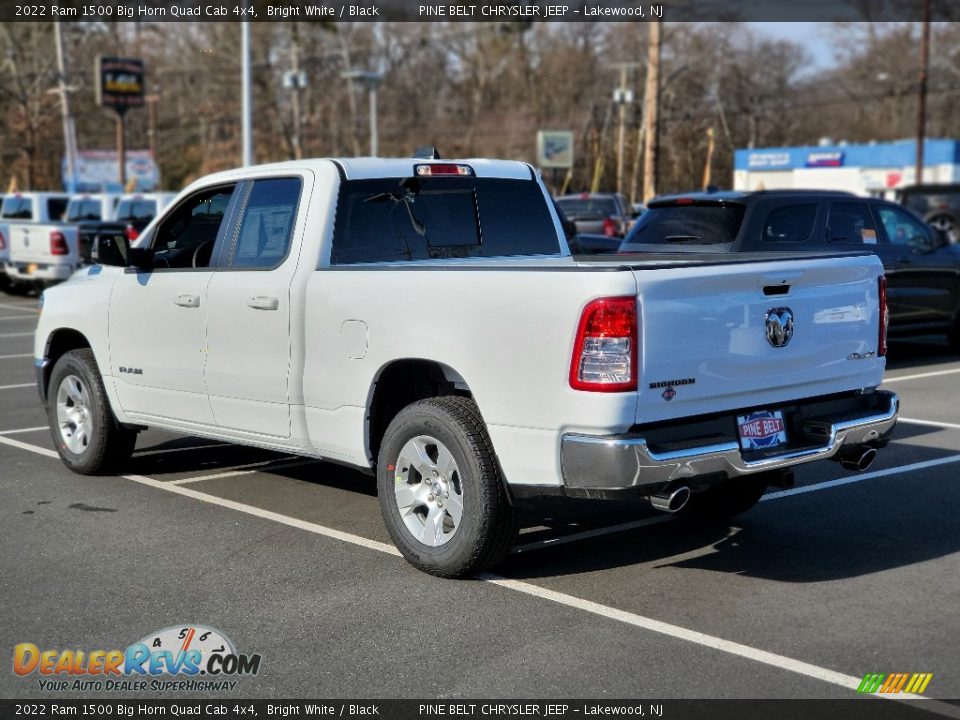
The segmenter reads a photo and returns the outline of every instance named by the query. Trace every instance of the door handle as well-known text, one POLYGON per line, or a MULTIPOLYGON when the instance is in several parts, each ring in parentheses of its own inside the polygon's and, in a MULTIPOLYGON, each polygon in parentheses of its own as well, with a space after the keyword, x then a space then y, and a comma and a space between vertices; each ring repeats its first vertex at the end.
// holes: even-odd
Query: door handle
POLYGON ((254 309, 276 311, 279 307, 279 300, 277 297, 267 296, 254 296, 247 299, 247 306, 254 309))
POLYGON ((176 297, 174 303, 180 306, 190 308, 196 308, 200 306, 200 299, 199 295, 183 294, 176 297))

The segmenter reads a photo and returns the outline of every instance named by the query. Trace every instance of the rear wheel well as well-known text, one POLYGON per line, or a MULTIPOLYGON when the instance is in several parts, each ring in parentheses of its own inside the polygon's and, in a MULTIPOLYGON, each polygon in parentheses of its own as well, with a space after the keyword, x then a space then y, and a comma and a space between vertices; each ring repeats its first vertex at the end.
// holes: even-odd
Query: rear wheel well
POLYGON ((435 361, 419 360, 400 360, 392 363, 383 369, 376 382, 367 415, 368 445, 372 463, 376 463, 382 440, 387 428, 392 420, 402 409, 415 402, 429 398, 448 395, 473 396, 465 382, 454 370, 435 361))
POLYGON ((90 343, 83 334, 75 330, 65 328, 54 331, 48 339, 45 353, 45 357, 48 361, 44 370, 43 383, 44 390, 46 390, 52 368, 63 355, 72 350, 91 347, 90 343))

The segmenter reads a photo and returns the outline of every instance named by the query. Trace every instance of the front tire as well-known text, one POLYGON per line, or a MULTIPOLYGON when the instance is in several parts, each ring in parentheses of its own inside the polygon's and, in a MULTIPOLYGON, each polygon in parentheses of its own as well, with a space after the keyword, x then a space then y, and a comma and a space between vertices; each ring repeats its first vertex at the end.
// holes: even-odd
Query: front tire
POLYGON ((419 401, 404 408, 388 426, 380 448, 377 473, 378 493, 385 524, 397 548, 412 565, 432 575, 454 578, 469 576, 499 563, 508 552, 517 535, 517 515, 509 503, 492 445, 478 409, 470 398, 448 396, 419 401))
POLYGON ((47 396, 47 416, 56 450, 67 467, 78 474, 91 475, 109 474, 128 460, 133 452, 137 433, 120 427, 112 413, 93 351, 85 348, 66 352, 55 364, 50 377, 47 396))

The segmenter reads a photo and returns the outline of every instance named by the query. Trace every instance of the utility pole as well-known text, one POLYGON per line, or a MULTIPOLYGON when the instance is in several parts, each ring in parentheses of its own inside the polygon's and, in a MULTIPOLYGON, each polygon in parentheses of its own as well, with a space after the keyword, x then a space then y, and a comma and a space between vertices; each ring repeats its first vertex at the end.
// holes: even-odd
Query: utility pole
POLYGON ((368 89, 369 97, 370 155, 375 158, 378 154, 378 114, 377 110, 378 100, 378 89, 384 75, 377 71, 349 70, 342 73, 342 77, 352 84, 355 81, 359 82, 368 89))
POLYGON ((648 22, 648 54, 644 104, 644 145, 643 198, 645 204, 656 195, 658 139, 659 79, 661 48, 661 21, 648 22))
POLYGON ((927 90, 929 62, 930 22, 930 0, 924 0, 924 12, 921 35, 919 82, 919 88, 917 124, 915 183, 920 185, 923 181, 927 90))
POLYGON ((292 99, 293 121, 293 142, 295 159, 300 160, 303 156, 301 138, 301 109, 300 105, 301 79, 299 61, 299 39, 296 27, 296 23, 294 23, 294 36, 292 48, 292 70, 295 84, 292 99))
POLYGON ((162 187, 162 181, 160 169, 159 152, 158 121, 158 105, 160 97, 158 91, 144 97, 148 107, 148 136, 150 153, 157 170, 157 188, 162 187))
POLYGON ((707 130, 707 151, 703 178, 702 189, 705 190, 711 185, 712 177, 712 163, 715 147, 715 133, 714 129, 711 125, 707 130))
POLYGON ((58 87, 52 91, 60 95, 61 112, 63 125, 64 145, 66 159, 67 191, 71 193, 76 192, 77 147, 76 142, 76 136, 74 120, 70 112, 69 95, 73 90, 68 84, 67 67, 61 26, 61 22, 54 22, 58 76, 58 87))
POLYGON ((626 121, 628 107, 633 104, 634 99, 633 92, 628 87, 628 71, 638 66, 639 63, 632 62, 614 64, 613 67, 620 69, 619 86, 614 90, 613 101, 618 107, 618 136, 616 174, 616 190, 619 194, 624 192, 625 182, 626 121))
POLYGON ((250 52, 250 21, 244 20, 241 24, 242 86, 242 116, 241 120, 242 134, 242 165, 246 167, 253 164, 252 111, 252 98, 250 52))

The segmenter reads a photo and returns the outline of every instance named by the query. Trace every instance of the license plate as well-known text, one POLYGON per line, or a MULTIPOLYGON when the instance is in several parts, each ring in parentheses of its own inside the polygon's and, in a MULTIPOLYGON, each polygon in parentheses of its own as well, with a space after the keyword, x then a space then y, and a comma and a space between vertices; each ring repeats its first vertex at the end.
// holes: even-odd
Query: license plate
POLYGON ((36 272, 38 268, 38 264, 29 264, 26 268, 26 273, 28 274, 32 274, 36 272))
POLYGON ((760 411, 737 417, 738 430, 742 450, 759 450, 773 448, 787 444, 787 433, 782 411, 760 411))

